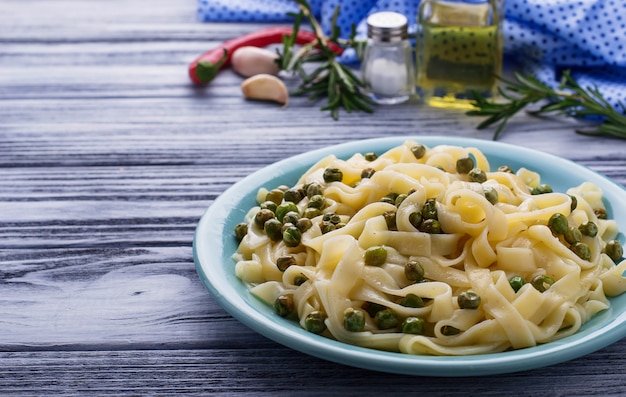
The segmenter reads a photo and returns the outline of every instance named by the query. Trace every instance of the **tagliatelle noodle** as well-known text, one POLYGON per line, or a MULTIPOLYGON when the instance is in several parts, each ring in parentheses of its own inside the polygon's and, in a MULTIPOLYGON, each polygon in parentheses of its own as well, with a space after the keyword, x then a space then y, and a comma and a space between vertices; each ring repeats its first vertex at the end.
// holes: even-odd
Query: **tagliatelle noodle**
MULTIPOLYGON (((360 152, 345 160, 328 155, 304 173, 294 186, 302 188, 314 182, 322 186, 326 204, 320 215, 311 219, 312 226, 302 234, 301 243, 295 248, 270 240, 253 220, 260 207, 252 208, 245 218, 249 228, 234 257, 236 275, 250 286, 250 292, 271 306, 281 294, 292 296, 299 325, 306 329, 306 316, 313 312, 324 312, 326 329, 322 335, 355 345, 410 354, 457 355, 480 354, 534 346, 573 334, 594 315, 610 306, 609 297, 626 292, 626 259, 615 263, 602 251, 607 242, 619 236, 616 221, 598 218, 594 210, 605 209, 601 189, 587 182, 563 192, 532 194, 531 189, 541 184, 541 175, 523 167, 515 173, 491 170, 486 156, 478 149, 445 145, 428 148, 420 159, 413 155, 417 142, 408 141, 368 161, 360 152), (582 241, 590 248, 590 257, 584 260, 572 250, 562 236, 555 235, 549 226, 549 220, 556 212, 565 215, 571 228, 593 221, 598 227, 597 237, 583 236, 582 241), (399 324, 407 317, 419 317, 426 323, 423 334, 405 334, 399 326, 379 330, 376 319, 365 310, 369 305, 387 308, 397 315, 399 324), (410 221, 412 214, 420 213, 428 199, 434 199, 442 233, 428 233, 410 221), (470 156, 475 167, 485 172, 487 180, 481 183, 456 170, 457 160, 470 156), (366 323, 362 331, 348 331, 344 325, 344 311, 349 308, 363 311, 366 323), (365 264, 364 254, 369 247, 384 247, 387 255, 383 265, 377 266, 365 264), (410 259, 419 262, 424 271, 424 282, 409 280, 403 270, 410 259), (457 297, 468 290, 480 296, 480 305, 476 309, 460 308, 457 297), (322 232, 323 214, 337 213, 344 224, 332 231, 322 232), (543 274, 555 282, 542 292, 532 285, 531 280, 543 274), (338 168, 343 176, 342 181, 324 182, 324 170, 328 168, 338 168), (402 299, 413 294, 424 301, 422 307, 403 307, 402 299), (291 256, 295 263, 282 272, 275 264, 280 256, 291 256), (399 204, 380 201, 390 193, 407 195, 399 204), (512 276, 520 276, 527 282, 516 291, 509 281, 512 276), (486 189, 497 192, 497 203, 487 199, 486 189), (387 216, 395 213, 395 226, 389 227, 387 216), (369 177, 362 178, 363 169, 375 170, 369 177), (577 207, 572 210, 572 197, 576 197, 577 207)), ((297 204, 300 213, 308 206, 307 197, 297 204)), ((267 190, 262 189, 257 197, 260 204, 267 190)))

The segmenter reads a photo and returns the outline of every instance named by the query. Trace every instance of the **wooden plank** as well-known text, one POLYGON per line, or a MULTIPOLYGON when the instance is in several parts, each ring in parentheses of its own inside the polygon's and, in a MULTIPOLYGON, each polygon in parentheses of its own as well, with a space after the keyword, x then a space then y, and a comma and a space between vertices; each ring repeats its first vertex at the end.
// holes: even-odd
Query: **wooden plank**
POLYGON ((209 295, 196 274, 189 243, 172 243, 153 241, 154 247, 135 247, 113 241, 87 248, 37 249, 0 249, 2 296, 0 300, 0 351, 68 348, 72 349, 123 348, 153 348, 165 345, 170 349, 185 347, 236 347, 251 341, 251 331, 229 316, 209 295))
MULTIPOLYGON (((204 163, 225 156, 249 161, 250 154, 254 159, 265 157, 267 163, 307 150, 356 139, 404 135, 450 135, 490 139, 493 131, 478 131, 474 129, 477 120, 471 120, 458 112, 436 110, 420 113, 420 109, 408 105, 399 108, 393 113, 384 108, 374 117, 359 115, 344 115, 336 122, 321 114, 316 106, 308 104, 281 111, 271 105, 245 102, 240 98, 221 99, 219 112, 207 110, 207 102, 200 99, 181 100, 147 99, 118 99, 87 101, 79 99, 63 101, 65 107, 61 113, 56 100, 44 101, 22 101, 0 108, 0 116, 4 121, 5 138, 0 142, 0 147, 6 155, 0 158, 1 166, 47 164, 46 161, 72 160, 76 163, 118 164, 168 162, 175 158, 177 164, 204 163), (253 125, 240 118, 242 113, 256 121, 253 125), (292 124, 295 115, 302 124, 296 127, 292 124), (122 114, 124 123, 118 122, 122 114)), ((567 124, 537 120, 520 116, 500 141, 547 152, 578 161, 606 159, 624 161, 626 155, 621 142, 608 138, 592 138, 575 134, 567 124)))
POLYGON ((198 23, 196 16, 196 5, 194 1, 177 3, 166 0, 153 0, 148 7, 144 2, 119 0, 86 2, 79 0, 57 0, 53 1, 39 0, 4 0, 0 5, 0 13, 3 23, 0 27, 0 39, 9 42, 35 44, 44 42, 53 43, 84 42, 90 41, 99 42, 109 41, 128 42, 163 40, 191 40, 219 42, 259 28, 255 25, 246 23, 198 23))
POLYGON ((0 359, 5 364, 0 371, 0 380, 4 393, 83 395, 87 394, 108 395, 116 394, 157 395, 192 394, 230 396, 246 394, 257 395, 295 394, 309 396, 330 394, 352 396, 367 395, 375 391, 395 395, 418 393, 439 396, 498 396, 514 391, 519 396, 553 395, 618 396, 626 394, 626 381, 623 376, 625 369, 621 353, 626 345, 622 342, 585 358, 525 373, 493 376, 486 378, 467 377, 447 378, 404 376, 347 367, 309 356, 274 345, 236 349, 154 350, 108 351, 41 351, 10 353, 0 353, 0 359), (587 382, 589 378, 595 379, 594 385, 587 382))
MULTIPOLYGON (((242 99, 239 88, 242 78, 227 69, 206 89, 191 86, 186 67, 196 56, 222 41, 263 26, 243 23, 196 23, 194 2, 107 0, 5 0, 0 3, 0 297, 0 384, 3 394, 30 395, 163 395, 168 394, 231 395, 320 394, 353 395, 421 392, 431 395, 610 395, 626 395, 624 353, 626 340, 574 361, 534 371, 486 378, 416 378, 350 368, 292 351, 255 333, 225 312, 207 292, 194 270, 191 243, 198 219, 215 198, 236 181, 267 164, 306 151, 351 140, 396 135, 446 135, 490 139, 492 131, 476 131, 478 120, 465 117, 462 111, 429 109, 413 104, 377 108, 375 115, 343 114, 336 122, 304 98, 293 98, 287 108, 242 99)), ((576 160, 626 186, 626 153, 622 140, 584 137, 572 131, 582 123, 570 120, 537 119, 520 113, 500 140, 576 160)))

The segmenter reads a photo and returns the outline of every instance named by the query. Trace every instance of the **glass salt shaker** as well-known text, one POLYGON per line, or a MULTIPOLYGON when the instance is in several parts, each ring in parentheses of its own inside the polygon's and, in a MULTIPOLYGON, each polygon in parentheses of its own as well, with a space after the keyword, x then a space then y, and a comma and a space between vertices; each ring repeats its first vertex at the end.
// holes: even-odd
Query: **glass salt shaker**
POLYGON ((365 92, 376 102, 380 104, 395 104, 404 102, 410 99, 415 90, 412 48, 407 35, 408 20, 404 15, 394 12, 384 12, 373 13, 367 18, 368 38, 361 69, 363 81, 365 85, 365 92))

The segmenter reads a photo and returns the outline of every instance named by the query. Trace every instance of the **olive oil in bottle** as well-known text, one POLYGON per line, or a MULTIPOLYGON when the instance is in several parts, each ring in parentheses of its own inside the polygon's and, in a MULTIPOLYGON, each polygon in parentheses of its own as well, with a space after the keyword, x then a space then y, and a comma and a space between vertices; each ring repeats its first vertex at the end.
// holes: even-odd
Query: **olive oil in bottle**
POLYGON ((416 78, 417 92, 421 100, 427 104, 438 107, 471 108, 472 92, 477 91, 487 97, 495 95, 496 91, 497 76, 501 75, 502 65, 503 41, 500 26, 502 7, 502 0, 423 0, 420 6, 417 19, 418 23, 416 42, 416 78))

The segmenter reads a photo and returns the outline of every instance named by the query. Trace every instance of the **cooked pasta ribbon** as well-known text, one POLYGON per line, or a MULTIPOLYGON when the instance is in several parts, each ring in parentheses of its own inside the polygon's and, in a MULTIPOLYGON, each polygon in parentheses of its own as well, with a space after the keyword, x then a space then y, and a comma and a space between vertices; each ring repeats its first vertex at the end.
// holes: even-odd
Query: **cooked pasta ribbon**
POLYGON ((443 145, 429 148, 411 140, 378 155, 356 153, 346 161, 331 155, 324 158, 305 172, 292 188, 282 188, 285 197, 268 204, 268 190, 261 189, 257 197, 260 206, 251 209, 244 222, 247 230, 234 257, 236 275, 249 286, 251 293, 271 306, 282 296, 288 296, 294 304, 281 314, 294 319, 304 328, 337 340, 364 347, 415 354, 442 355, 473 355, 530 347, 571 335, 597 313, 610 307, 609 298, 626 292, 626 266, 620 242, 615 255, 615 239, 623 239, 614 220, 608 218, 601 189, 588 181, 565 192, 546 191, 539 174, 525 168, 491 170, 486 156, 478 148, 443 145), (263 207, 272 209, 278 219, 279 208, 292 199, 297 209, 294 216, 281 214, 283 238, 270 237, 260 216, 263 207), (311 315, 322 315, 324 324, 310 327, 311 315), (296 244, 284 236, 296 227, 296 244), (478 298, 477 303, 467 303, 468 296, 478 298), (328 169, 341 177, 328 178, 328 169), (347 313, 357 313, 356 320, 348 319, 347 313), (614 252, 606 252, 610 241, 614 252))

